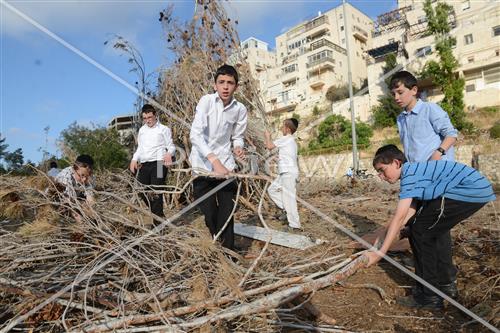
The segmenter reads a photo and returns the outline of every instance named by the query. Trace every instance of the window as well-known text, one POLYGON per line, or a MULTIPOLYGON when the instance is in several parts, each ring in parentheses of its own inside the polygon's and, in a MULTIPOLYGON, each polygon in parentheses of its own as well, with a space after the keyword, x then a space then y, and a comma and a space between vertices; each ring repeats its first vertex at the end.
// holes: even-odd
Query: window
POLYGON ((339 66, 342 67, 342 61, 339 61, 339 66))
POLYGON ((474 61, 474 56, 469 56, 467 59, 468 63, 473 63, 474 61))
POLYGON ((485 83, 488 84, 493 83, 500 82, 500 67, 493 67, 483 71, 485 83))
POLYGON ((417 18, 419 24, 427 22, 427 18, 426 15, 422 15, 424 16, 419 16, 418 19, 417 18))
POLYGON ((342 31, 344 31, 344 26, 341 26, 340 29, 342 31))
POLYGON ((345 38, 342 39, 342 44, 345 44, 345 38))
POLYGON ((288 66, 287 66, 283 68, 282 67, 283 74, 291 73, 298 70, 298 66, 297 64, 293 64, 288 66))
POLYGON ((416 50, 416 56, 419 57, 424 57, 432 53, 432 49, 431 46, 426 46, 421 48, 420 48, 416 50))
POLYGON ((311 56, 308 56, 308 61, 309 63, 313 63, 318 61, 324 58, 328 58, 332 59, 335 64, 335 60, 333 58, 333 51, 328 50, 324 50, 324 51, 319 52, 311 56))
POLYGON ((343 14, 340 14, 339 17, 341 20, 343 18, 343 14))
POLYGON ((469 84, 468 86, 467 84, 465 88, 466 92, 471 92, 475 91, 475 84, 469 84))
POLYGON ((496 26, 492 28, 493 32, 493 36, 500 36, 500 25, 498 26, 496 26))
POLYGON ((472 44, 473 42, 473 35, 471 34, 466 35, 464 37, 464 41, 466 45, 472 44))
POLYGON ((470 9, 470 0, 464 0, 466 1, 462 1, 462 10, 464 11, 468 9, 470 9))
POLYGON ((467 81, 471 81, 479 79, 482 79, 482 74, 481 70, 478 71, 464 72, 464 79, 467 81))
POLYGON ((495 50, 495 56, 500 56, 500 50, 495 50))

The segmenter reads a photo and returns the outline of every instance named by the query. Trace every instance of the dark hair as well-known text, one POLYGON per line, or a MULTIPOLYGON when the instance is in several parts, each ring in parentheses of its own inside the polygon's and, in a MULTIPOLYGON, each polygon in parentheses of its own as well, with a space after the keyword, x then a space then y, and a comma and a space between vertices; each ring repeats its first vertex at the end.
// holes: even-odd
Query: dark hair
POLYGON ((289 118, 284 121, 285 125, 286 126, 290 129, 292 134, 296 132, 299 123, 297 119, 293 118, 289 118))
POLYGON ((236 70, 233 66, 225 64, 220 67, 217 70, 215 74, 215 78, 214 79, 216 83, 219 75, 226 75, 231 76, 235 79, 235 83, 238 84, 238 74, 236 70))
POLYGON ((405 156, 401 150, 396 146, 392 144, 390 144, 382 147, 377 150, 375 156, 373 160, 373 168, 377 164, 381 163, 384 164, 389 164, 393 162, 393 160, 399 160, 402 164, 406 162, 405 156))
POLYGON ((57 168, 57 163, 55 161, 51 161, 50 164, 50 168, 57 168))
POLYGON ((142 115, 144 113, 154 113, 152 114, 156 115, 156 109, 150 104, 144 104, 141 110, 142 115))
POLYGON ((93 159, 90 155, 82 154, 83 155, 79 155, 76 160, 74 166, 79 167, 87 168, 92 169, 94 164, 94 160, 93 159))
POLYGON ((391 79, 389 86, 389 89, 394 89, 396 88, 401 84, 399 83, 403 84, 406 88, 411 89, 416 86, 417 86, 417 80, 414 75, 407 71, 399 71, 392 76, 391 79))

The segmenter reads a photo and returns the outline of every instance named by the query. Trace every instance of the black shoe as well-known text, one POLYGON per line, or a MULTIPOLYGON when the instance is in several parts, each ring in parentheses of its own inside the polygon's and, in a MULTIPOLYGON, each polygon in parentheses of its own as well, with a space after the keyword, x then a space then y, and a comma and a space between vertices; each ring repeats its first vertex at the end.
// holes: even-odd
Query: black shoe
POLYGON ((408 296, 396 298, 396 303, 403 306, 411 308, 423 309, 436 310, 440 310, 444 308, 444 304, 442 298, 436 295, 430 296, 426 295, 422 295, 415 297, 412 295, 408 296))
POLYGON ((451 283, 443 285, 439 285, 439 289, 444 293, 454 299, 458 298, 458 291, 456 283, 456 281, 451 282, 451 283))
MULTIPOLYGON (((440 284, 438 288, 440 291, 454 299, 458 299, 458 291, 456 283, 456 281, 451 282, 451 283, 443 285, 440 284)), ((414 285, 411 289, 411 294, 417 297, 418 297, 422 294, 423 290, 421 286, 419 285, 414 285)))

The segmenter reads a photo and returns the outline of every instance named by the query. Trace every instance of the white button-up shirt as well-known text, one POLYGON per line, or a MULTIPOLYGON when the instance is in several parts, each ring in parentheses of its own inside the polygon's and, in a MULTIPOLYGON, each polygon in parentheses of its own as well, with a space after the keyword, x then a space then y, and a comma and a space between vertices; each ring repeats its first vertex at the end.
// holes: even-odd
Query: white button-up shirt
POLYGON ((167 152, 173 156, 175 153, 175 146, 173 143, 171 130, 167 126, 163 125, 159 121, 152 127, 150 127, 145 124, 140 129, 138 135, 138 146, 136 151, 131 159, 142 163, 146 162, 161 161, 167 152))
POLYGON ((278 170, 280 174, 285 173, 299 174, 297 159, 297 145, 295 139, 293 135, 289 134, 282 137, 274 141, 274 145, 278 147, 279 151, 279 155, 278 170))
POLYGON ((231 141, 233 147, 244 147, 244 134, 247 124, 247 109, 243 104, 234 99, 225 107, 222 101, 217 93, 204 95, 200 100, 196 108, 195 116, 191 127, 190 138, 192 144, 192 148, 189 160, 194 170, 198 169, 202 169, 209 172, 213 171, 212 164, 208 161, 207 156, 211 153, 215 154, 220 161, 228 170, 232 171, 236 166, 231 147, 231 141))

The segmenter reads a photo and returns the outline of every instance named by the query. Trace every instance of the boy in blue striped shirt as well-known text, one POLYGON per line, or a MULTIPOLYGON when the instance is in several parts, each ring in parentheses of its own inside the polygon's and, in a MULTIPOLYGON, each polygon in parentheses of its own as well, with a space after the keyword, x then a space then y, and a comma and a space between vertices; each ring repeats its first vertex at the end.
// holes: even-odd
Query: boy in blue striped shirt
MULTIPOLYGON (((398 236, 406 221, 412 219, 408 222, 410 243, 413 252, 415 264, 415 274, 440 290, 439 282, 453 264, 451 257, 451 245, 444 248, 439 245, 455 225, 469 217, 481 208, 488 202, 496 199, 490 182, 476 170, 465 165, 452 161, 439 160, 414 163, 407 163, 404 154, 394 145, 387 145, 378 150, 373 161, 373 165, 380 178, 392 184, 400 180, 400 190, 399 201, 395 213, 388 226, 386 236, 379 252, 369 252, 365 255, 369 258, 368 267, 375 264, 382 258, 381 254, 386 254, 391 244, 398 236), (449 251, 449 262, 439 263, 445 267, 438 266, 438 249, 449 251)), ((413 290, 414 294, 409 297, 399 299, 398 303, 411 307, 437 309, 443 308, 443 300, 429 289, 422 286, 413 290)))

